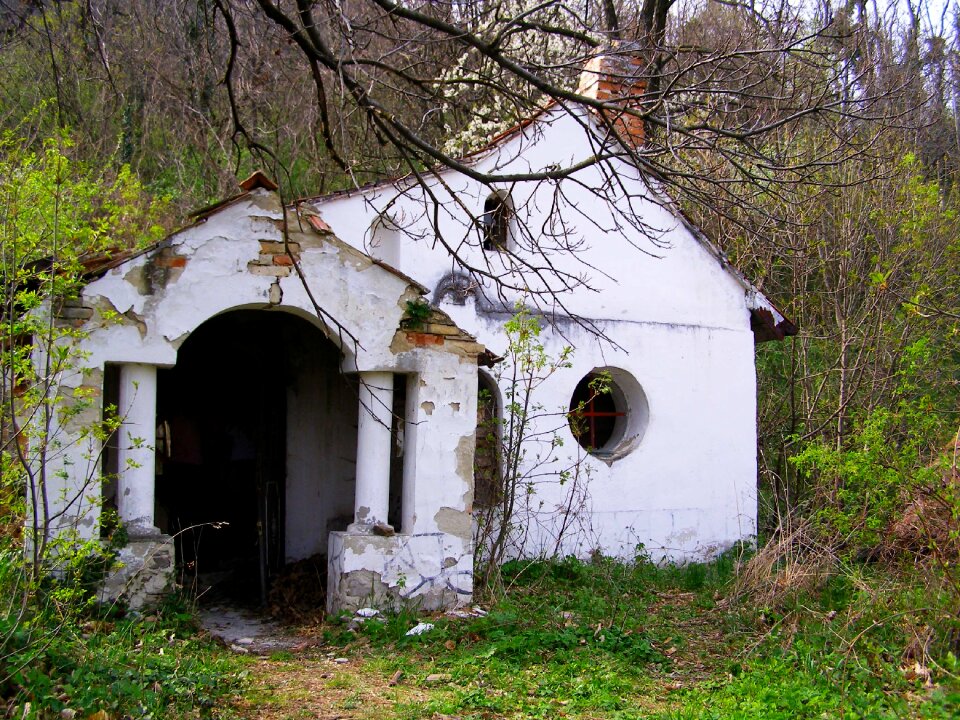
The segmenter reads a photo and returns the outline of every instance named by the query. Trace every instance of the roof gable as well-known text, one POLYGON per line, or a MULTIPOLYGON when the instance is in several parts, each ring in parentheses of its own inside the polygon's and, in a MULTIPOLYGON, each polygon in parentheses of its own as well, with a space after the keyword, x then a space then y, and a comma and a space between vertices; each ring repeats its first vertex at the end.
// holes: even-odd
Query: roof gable
MULTIPOLYGON (((347 369, 396 366, 399 361, 392 346, 396 335, 404 332, 403 321, 410 302, 418 302, 426 289, 405 275, 338 239, 309 208, 282 208, 276 192, 257 186, 153 246, 102 265, 84 290, 83 302, 96 313, 90 331, 103 341, 92 340, 90 344, 103 346, 109 361, 147 361, 157 364, 175 364, 177 348, 193 330, 209 318, 234 309, 255 309, 293 312, 313 322, 342 349, 347 369)), ((481 349, 470 336, 445 329, 452 342, 434 342, 426 349, 472 354, 474 358, 481 349)))

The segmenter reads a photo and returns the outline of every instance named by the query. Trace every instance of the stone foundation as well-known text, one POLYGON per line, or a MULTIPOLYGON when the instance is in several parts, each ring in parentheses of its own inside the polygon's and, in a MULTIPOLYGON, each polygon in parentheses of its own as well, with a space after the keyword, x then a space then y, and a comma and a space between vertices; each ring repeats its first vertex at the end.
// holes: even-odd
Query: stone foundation
POLYGON ((103 603, 123 602, 130 609, 137 610, 154 606, 173 589, 175 574, 175 552, 172 537, 164 535, 158 535, 147 538, 131 539, 129 543, 120 550, 115 568, 104 581, 99 594, 99 600, 103 603))
POLYGON ((441 532, 417 535, 397 535, 388 537, 348 532, 332 532, 329 537, 328 558, 327 609, 331 614, 343 611, 353 611, 361 607, 373 607, 383 610, 398 610, 404 607, 431 610, 454 608, 471 602, 473 585, 473 556, 471 543, 451 534, 441 532))

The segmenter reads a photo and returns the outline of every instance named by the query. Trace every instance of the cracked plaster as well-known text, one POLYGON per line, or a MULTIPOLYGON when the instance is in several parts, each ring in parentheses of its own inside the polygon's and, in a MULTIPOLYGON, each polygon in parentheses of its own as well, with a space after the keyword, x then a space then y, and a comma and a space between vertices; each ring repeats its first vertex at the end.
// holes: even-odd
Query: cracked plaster
MULTIPOLYGON (((411 429, 406 446, 404 532, 388 538, 332 532, 329 544, 331 603, 347 606, 356 599, 356 589, 365 582, 392 602, 438 607, 470 601, 473 562, 468 498, 471 494, 472 435, 475 422, 476 356, 481 347, 466 336, 451 337, 443 344, 425 347, 409 342, 399 329, 408 301, 419 298, 425 290, 407 277, 386 268, 331 234, 319 235, 290 215, 290 245, 308 278, 324 280, 310 284, 317 302, 361 342, 355 346, 334 332, 327 334, 343 351, 342 370, 408 373, 418 381, 408 384, 408 392, 420 399, 408 408, 411 429)), ((313 304, 297 275, 257 275, 247 267, 262 260, 263 243, 282 243, 282 212, 275 194, 257 189, 167 239, 154 250, 130 259, 87 285, 82 300, 100 316, 112 315, 116 321, 100 324, 88 321, 89 335, 81 345, 95 385, 106 363, 140 363, 168 368, 176 363, 178 347, 205 320, 234 309, 279 309, 316 321, 313 304)), ((147 559, 139 545, 124 548, 127 570, 108 581, 104 592, 114 597, 135 578, 144 586, 129 596, 132 605, 168 586, 167 567, 147 559)), ((91 483, 70 522, 85 538, 93 535, 99 510, 99 483, 91 483)), ((98 471, 89 462, 99 454, 89 437, 64 452, 63 464, 74 476, 81 467, 92 476, 98 471)), ((100 395, 90 403, 90 418, 100 418, 100 395)), ((64 388, 79 387, 84 383, 65 379, 64 388)), ((63 496, 71 494, 71 485, 65 482, 63 496)), ((65 429, 69 435, 78 433, 72 426, 65 429)))

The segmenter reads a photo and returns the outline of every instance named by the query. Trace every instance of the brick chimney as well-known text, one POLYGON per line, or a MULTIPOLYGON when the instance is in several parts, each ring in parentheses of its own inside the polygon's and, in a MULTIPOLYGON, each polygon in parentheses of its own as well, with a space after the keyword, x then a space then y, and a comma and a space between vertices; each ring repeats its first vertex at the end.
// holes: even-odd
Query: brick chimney
POLYGON ((581 74, 577 94, 615 106, 603 112, 621 139, 636 148, 643 147, 646 137, 645 123, 641 118, 616 109, 616 107, 638 110, 642 107, 648 80, 644 77, 644 63, 638 45, 634 43, 620 43, 587 61, 581 74))

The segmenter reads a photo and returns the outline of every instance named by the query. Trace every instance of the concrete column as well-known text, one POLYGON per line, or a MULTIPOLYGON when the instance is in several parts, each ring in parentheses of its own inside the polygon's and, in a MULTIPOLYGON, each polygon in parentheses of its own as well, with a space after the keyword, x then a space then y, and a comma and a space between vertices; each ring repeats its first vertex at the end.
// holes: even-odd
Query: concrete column
POLYGON ((119 413, 123 419, 118 434, 119 453, 118 508, 121 521, 125 524, 131 538, 156 535, 160 532, 154 525, 155 479, 156 411, 157 375, 155 366, 132 363, 122 365, 120 370, 119 413))
POLYGON ((386 524, 389 504, 392 410, 394 377, 392 373, 380 372, 362 372, 360 376, 355 508, 355 519, 349 530, 354 532, 368 530, 376 523, 386 524))

